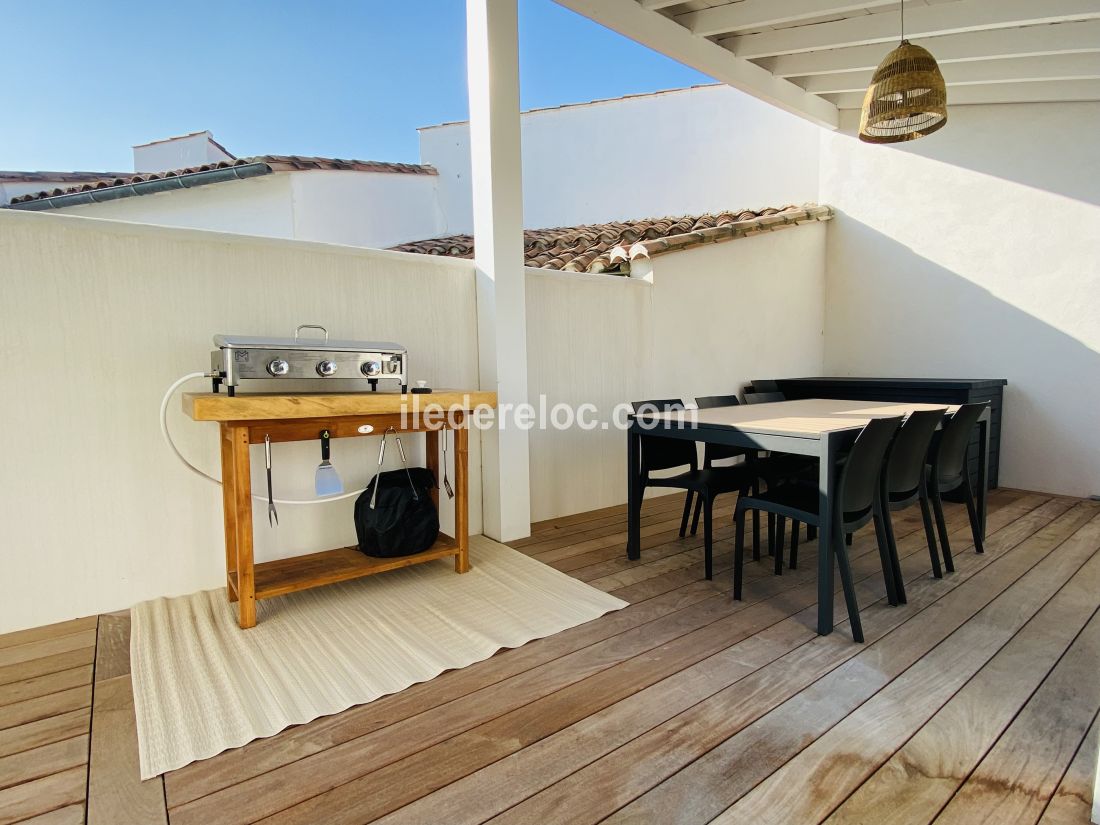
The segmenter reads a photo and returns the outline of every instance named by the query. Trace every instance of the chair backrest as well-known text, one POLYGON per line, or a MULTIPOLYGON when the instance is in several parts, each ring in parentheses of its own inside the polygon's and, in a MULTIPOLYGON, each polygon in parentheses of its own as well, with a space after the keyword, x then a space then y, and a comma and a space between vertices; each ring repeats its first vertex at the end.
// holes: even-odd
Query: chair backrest
POLYGON ((987 406, 986 404, 975 403, 961 405, 956 412, 947 419, 940 434, 938 443, 934 445, 931 463, 935 472, 935 481, 948 482, 961 478, 966 465, 966 454, 972 429, 987 406))
MULTIPOLYGON (((652 471, 668 469, 687 465, 693 468, 697 467, 698 457, 695 441, 657 436, 647 436, 643 435, 641 439, 641 464, 643 476, 652 471)), ((681 398, 651 400, 632 402, 632 407, 635 413, 646 413, 675 411, 687 409, 681 398)))
POLYGON ((902 422, 902 416, 873 419, 865 426, 856 439, 846 459, 838 484, 838 497, 841 512, 848 516, 863 516, 870 510, 874 501, 887 450, 902 422))
POLYGON ((744 392, 744 400, 746 404, 756 404, 763 403, 778 402, 786 400, 784 394, 780 392, 744 392))
POLYGON ((774 380, 754 380, 748 391, 756 393, 761 392, 775 392, 779 391, 778 383, 774 380))
POLYGON ((900 428, 889 450, 887 469, 887 489, 890 494, 905 495, 915 493, 920 485, 921 476, 928 459, 930 446, 934 435, 946 412, 946 408, 936 410, 916 411, 910 413, 900 428))
POLYGON ((708 409, 729 406, 738 406, 740 402, 737 395, 717 395, 713 396, 699 397, 695 399, 698 409, 708 409))

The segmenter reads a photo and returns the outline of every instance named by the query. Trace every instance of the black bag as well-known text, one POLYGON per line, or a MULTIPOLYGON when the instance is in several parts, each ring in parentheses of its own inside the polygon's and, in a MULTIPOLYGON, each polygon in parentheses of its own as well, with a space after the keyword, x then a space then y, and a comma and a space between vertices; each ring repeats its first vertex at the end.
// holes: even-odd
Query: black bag
MULTIPOLYGON (((437 485, 434 476, 427 468, 410 468, 406 465, 403 469, 376 474, 355 503, 354 514, 359 550, 368 556, 385 558, 409 555, 428 550, 435 542, 439 533, 438 513, 431 494, 437 485)), ((382 464, 386 435, 383 436, 379 457, 379 468, 382 464)), ((403 464, 405 460, 400 438, 397 438, 403 464)))

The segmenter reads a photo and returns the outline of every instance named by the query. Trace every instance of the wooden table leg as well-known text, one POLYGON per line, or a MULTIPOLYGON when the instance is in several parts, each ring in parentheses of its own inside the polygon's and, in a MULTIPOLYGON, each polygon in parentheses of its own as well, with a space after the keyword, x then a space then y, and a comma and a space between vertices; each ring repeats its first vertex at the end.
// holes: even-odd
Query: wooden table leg
MULTIPOLYGON (((435 485, 432 490, 432 499, 438 512, 439 504, 439 486, 441 479, 439 457, 439 430, 425 430, 425 459, 426 467, 432 474, 435 480, 435 485)), ((446 432, 443 437, 447 437, 446 432)))
POLYGON ((469 514, 468 491, 468 430, 465 421, 461 421, 454 431, 455 441, 455 538, 459 551, 455 558, 455 569, 457 573, 465 573, 470 569, 469 558, 469 514))
POLYGON ((256 623, 256 609, 253 548, 253 528, 248 426, 230 426, 231 446, 234 471, 232 495, 236 526, 236 565, 238 586, 239 624, 242 629, 254 627, 256 623))
POLYGON ((223 513, 226 562, 226 587, 229 602, 237 602, 235 575, 237 568, 236 511, 234 493, 234 466, 232 448, 232 435, 228 426, 223 422, 220 426, 220 447, 222 478, 223 513))

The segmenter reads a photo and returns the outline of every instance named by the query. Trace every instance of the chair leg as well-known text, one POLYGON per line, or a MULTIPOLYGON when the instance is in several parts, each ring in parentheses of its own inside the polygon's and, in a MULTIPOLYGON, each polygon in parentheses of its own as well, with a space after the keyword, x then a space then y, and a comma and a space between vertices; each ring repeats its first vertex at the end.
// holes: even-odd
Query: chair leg
POLYGON ((713 526, 712 513, 712 497, 708 494, 700 493, 700 498, 703 504, 705 569, 705 576, 707 580, 711 580, 713 576, 712 530, 713 526))
POLYGON ((735 600, 740 600, 742 596, 743 563, 744 547, 745 509, 738 505, 735 514, 735 532, 734 569, 734 589, 733 596, 735 600))
POLYGON ((930 491, 930 496, 938 531, 944 564, 947 572, 954 572, 954 567, 943 510, 941 497, 938 489, 934 483, 930 491))
POLYGON ((852 546, 854 539, 853 533, 845 533, 845 545, 849 547, 852 546))
POLYGON ((964 470, 963 477, 963 484, 965 496, 965 501, 974 541, 975 548, 977 553, 984 553, 984 545, 981 533, 982 533, 981 525, 975 505, 973 488, 969 476, 968 470, 964 470))
POLYGON ((864 638, 849 560, 846 546, 843 540, 843 531, 838 523, 835 535, 835 551, 854 641, 858 643, 864 642, 864 638))
POLYGON ((775 530, 776 518, 774 513, 768 512, 768 547, 769 555, 774 555, 775 551, 775 530))
POLYGON ((807 525, 807 541, 814 541, 817 537, 817 527, 813 525, 807 525))
POLYGON ((682 518, 679 533, 679 537, 682 538, 686 535, 689 516, 691 511, 693 497, 693 493, 690 489, 686 494, 686 495, 682 518))
MULTIPOLYGON (((753 524, 753 560, 757 562, 760 558, 760 515, 759 510, 754 509, 752 512, 753 524)), ((759 480, 757 478, 752 485, 753 494, 758 496, 760 492, 759 480)))
POLYGON ((703 502, 702 496, 699 496, 695 502, 694 511, 690 528, 690 535, 694 537, 697 533, 698 525, 703 502))
POLYGON ((885 526, 880 507, 876 504, 873 518, 883 575, 888 601, 891 606, 897 606, 899 601, 895 584, 893 564, 890 556, 889 545, 885 526))
POLYGON ((777 575, 782 575, 783 567, 783 556, 784 540, 786 529, 786 518, 782 516, 778 516, 775 534, 776 536, 776 544, 774 550, 774 573, 777 575))
POLYGON ((941 566, 939 550, 937 545, 933 527, 927 488, 922 484, 919 495, 919 501, 930 558, 934 577, 938 579, 943 577, 941 566))
POLYGON ((882 515, 886 536, 890 560, 892 565, 895 591, 900 604, 907 604, 907 598, 905 590, 904 578, 901 568, 896 539, 893 529, 891 511, 886 507, 882 507, 882 515))
POLYGON ((797 569, 797 555, 799 543, 800 522, 793 520, 791 538, 791 544, 789 562, 789 569, 797 569))

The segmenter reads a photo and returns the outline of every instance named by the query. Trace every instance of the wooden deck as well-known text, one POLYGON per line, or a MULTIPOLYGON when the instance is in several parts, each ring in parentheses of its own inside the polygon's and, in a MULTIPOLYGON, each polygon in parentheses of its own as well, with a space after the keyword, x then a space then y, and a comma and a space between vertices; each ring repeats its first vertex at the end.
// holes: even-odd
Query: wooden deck
POLYGON ((988 553, 974 554, 961 507, 948 505, 958 572, 934 581, 915 512, 902 515, 897 526, 910 603, 897 609, 886 605, 871 532, 858 535, 852 552, 867 644, 854 645, 844 623, 829 638, 815 635, 814 543, 804 543, 799 569, 773 577, 766 561, 748 567, 743 603, 730 600, 730 501, 721 506, 716 579, 703 580, 700 539, 677 539, 680 499, 647 501, 643 516, 643 554, 639 563, 624 559, 625 513, 618 507, 538 524, 532 537, 515 545, 524 552, 631 602, 627 609, 360 707, 301 726, 145 783, 138 783, 125 615, 100 616, 0 637, 0 824, 73 825, 291 823, 624 823, 1088 823, 1100 707, 1100 504, 1002 489, 990 497, 988 553))

